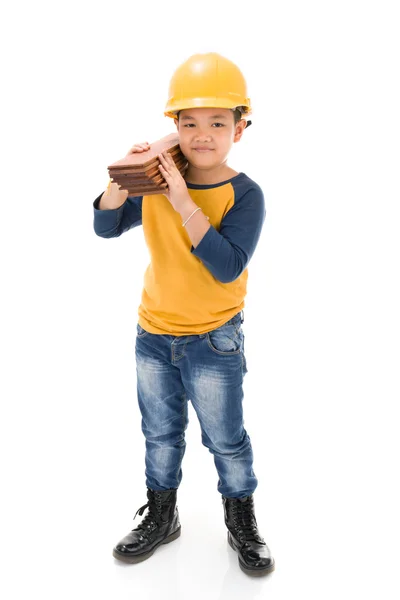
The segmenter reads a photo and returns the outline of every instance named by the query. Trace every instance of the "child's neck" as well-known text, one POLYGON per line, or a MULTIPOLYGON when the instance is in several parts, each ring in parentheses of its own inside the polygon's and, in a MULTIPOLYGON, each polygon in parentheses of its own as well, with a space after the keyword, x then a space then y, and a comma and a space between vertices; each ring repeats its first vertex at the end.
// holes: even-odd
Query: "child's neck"
POLYGON ((201 185, 202 184, 206 185, 209 184, 219 183, 226 180, 238 175, 238 172, 231 168, 226 165, 213 169, 207 170, 202 169, 198 169, 189 164, 184 176, 185 181, 189 183, 201 185))

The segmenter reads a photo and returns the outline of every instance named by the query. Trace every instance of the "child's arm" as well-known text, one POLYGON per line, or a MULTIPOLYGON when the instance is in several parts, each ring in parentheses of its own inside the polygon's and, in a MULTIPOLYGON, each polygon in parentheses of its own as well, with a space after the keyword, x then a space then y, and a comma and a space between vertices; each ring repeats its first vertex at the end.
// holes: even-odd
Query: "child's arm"
POLYGON ((230 283, 236 280, 246 268, 256 248, 266 216, 264 198, 261 188, 257 186, 253 186, 244 193, 222 219, 218 232, 214 227, 210 227, 196 248, 192 246, 191 252, 200 259, 216 279, 224 283, 230 283))
POLYGON ((106 238, 117 237, 130 229, 138 226, 142 224, 142 204, 143 196, 132 197, 128 196, 124 199, 122 204, 118 207, 121 197, 110 202, 106 189, 104 193, 99 195, 93 203, 94 215, 93 227, 96 235, 106 238), (99 208, 103 201, 110 203, 109 207, 99 208))
MULTIPOLYGON (((94 210, 94 220, 93 224, 95 232, 98 236, 106 238, 117 237, 132 228, 142 224, 142 204, 143 196, 128 197, 129 191, 120 189, 119 185, 110 179, 107 188, 104 193, 97 197, 93 204, 94 210)), ((133 145, 125 156, 136 153, 146 153, 150 148, 148 142, 133 145)))

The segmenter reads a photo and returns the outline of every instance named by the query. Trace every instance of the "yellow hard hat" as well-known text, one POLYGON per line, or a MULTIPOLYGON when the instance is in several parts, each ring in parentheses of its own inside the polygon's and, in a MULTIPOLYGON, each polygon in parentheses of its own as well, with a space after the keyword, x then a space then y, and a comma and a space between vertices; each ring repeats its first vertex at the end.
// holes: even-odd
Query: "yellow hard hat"
POLYGON ((247 96, 247 86, 243 75, 239 68, 231 61, 217 53, 194 54, 177 68, 171 79, 169 87, 168 101, 165 108, 164 115, 176 119, 177 112, 184 109, 206 107, 215 107, 233 109, 239 108, 244 116, 252 113, 250 100, 247 96))

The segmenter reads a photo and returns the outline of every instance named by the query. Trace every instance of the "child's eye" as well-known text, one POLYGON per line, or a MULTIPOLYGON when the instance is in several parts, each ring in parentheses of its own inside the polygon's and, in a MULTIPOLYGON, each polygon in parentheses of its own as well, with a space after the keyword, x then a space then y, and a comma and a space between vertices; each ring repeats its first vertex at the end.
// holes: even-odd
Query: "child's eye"
MULTIPOLYGON (((215 125, 220 125, 218 126, 224 127, 225 125, 221 123, 217 122, 216 122, 212 124, 215 125)), ((191 127, 195 125, 192 123, 188 123, 190 124, 185 124, 184 127, 191 127)))

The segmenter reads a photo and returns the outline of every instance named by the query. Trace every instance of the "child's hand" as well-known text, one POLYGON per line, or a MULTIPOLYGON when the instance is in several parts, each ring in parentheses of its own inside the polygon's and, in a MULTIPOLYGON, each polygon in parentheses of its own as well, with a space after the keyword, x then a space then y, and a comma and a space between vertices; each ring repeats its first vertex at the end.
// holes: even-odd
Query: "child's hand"
POLYGON ((168 186, 168 187, 163 193, 170 202, 175 211, 180 212, 187 204, 192 202, 191 198, 188 191, 186 183, 169 152, 166 150, 158 155, 160 161, 159 170, 161 173, 168 186))
MULTIPOLYGON (((100 201, 99 208, 102 209, 115 209, 120 207, 126 200, 129 194, 127 190, 120 189, 120 185, 110 179, 107 188, 102 197, 100 201)), ((133 153, 144 152, 151 148, 147 141, 143 143, 136 144, 127 152, 126 157, 133 153)))
POLYGON ((143 143, 135 144, 128 152, 126 155, 126 157, 133 153, 142 152, 146 151, 150 149, 150 146, 147 141, 143 143))

